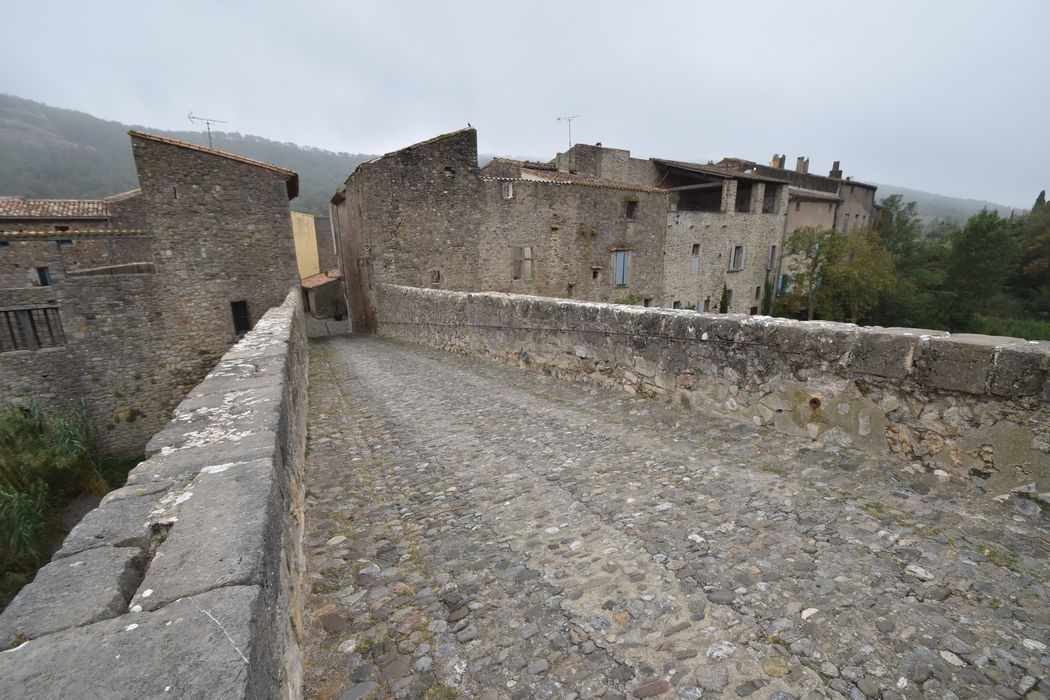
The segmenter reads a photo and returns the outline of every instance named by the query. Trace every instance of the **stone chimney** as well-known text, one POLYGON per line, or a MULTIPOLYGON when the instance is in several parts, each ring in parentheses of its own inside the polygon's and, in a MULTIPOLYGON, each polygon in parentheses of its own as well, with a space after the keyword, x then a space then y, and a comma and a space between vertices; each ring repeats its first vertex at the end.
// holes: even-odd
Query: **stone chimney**
POLYGON ((779 163, 780 163, 780 154, 774 154, 768 166, 772 168, 777 168, 781 167, 779 163))
POLYGON ((840 161, 834 161, 832 169, 829 173, 829 177, 835 179, 841 179, 843 174, 840 165, 840 161))
POLYGON ((804 174, 808 173, 809 159, 801 156, 798 156, 796 164, 796 172, 804 174))

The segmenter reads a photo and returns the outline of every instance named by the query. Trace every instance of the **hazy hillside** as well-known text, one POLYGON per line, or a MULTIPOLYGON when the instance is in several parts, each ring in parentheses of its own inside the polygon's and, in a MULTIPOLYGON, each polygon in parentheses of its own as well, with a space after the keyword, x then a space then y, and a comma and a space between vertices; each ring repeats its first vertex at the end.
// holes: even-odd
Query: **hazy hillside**
MULTIPOLYGON (((891 185, 877 184, 877 198, 881 200, 895 194, 900 194, 905 202, 915 201, 918 214, 925 225, 942 220, 949 220, 962 225, 973 215, 984 209, 997 212, 1004 217, 1009 217, 1014 208, 986 201, 956 198, 891 185)), ((1036 192, 1032 194, 1034 202, 1036 192)))
MULTIPOLYGON (((137 184, 127 130, 133 128, 207 146, 207 136, 201 132, 165 131, 102 120, 81 112, 57 108, 8 95, 0 95, 0 195, 21 195, 46 198, 74 198, 101 197, 135 188, 137 184)), ((291 203, 294 210, 320 214, 326 214, 328 200, 357 164, 373 156, 339 153, 232 133, 213 132, 213 146, 218 149, 275 164, 298 172, 300 176, 300 196, 291 203)))
MULTIPOLYGON (((155 130, 147 126, 131 126, 112 121, 106 121, 78 111, 57 108, 0 93, 0 195, 21 195, 50 198, 100 197, 128 190, 137 185, 127 130, 135 128, 207 146, 207 137, 203 132, 155 130)), ((334 152, 233 133, 213 132, 213 143, 216 148, 275 164, 299 172, 301 195, 291 203, 294 210, 321 214, 327 213, 327 204, 333 192, 359 163, 375 156, 334 152)), ((1008 217, 1012 208, 990 202, 955 198, 905 188, 879 184, 878 198, 900 193, 906 201, 916 201, 919 214, 925 223, 948 218, 961 223, 983 208, 995 209, 1008 217)), ((479 158, 482 166, 493 157, 483 153, 479 158)))

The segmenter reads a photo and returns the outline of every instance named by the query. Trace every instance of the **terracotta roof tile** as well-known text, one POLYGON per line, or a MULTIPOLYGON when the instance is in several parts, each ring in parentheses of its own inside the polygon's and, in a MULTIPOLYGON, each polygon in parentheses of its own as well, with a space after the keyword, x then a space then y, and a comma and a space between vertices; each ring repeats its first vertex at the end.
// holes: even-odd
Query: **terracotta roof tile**
POLYGON ((71 218, 75 219, 94 218, 109 218, 108 204, 103 200, 65 199, 33 199, 22 197, 0 198, 0 218, 45 218, 50 219, 71 218))
POLYGON ((0 239, 7 240, 56 240, 106 238, 121 238, 152 237, 152 233, 144 229, 81 229, 79 230, 60 231, 46 230, 32 230, 0 231, 0 239))
POLYGON ((339 268, 334 269, 318 273, 305 278, 301 279, 301 287, 307 289, 312 289, 337 280, 342 277, 339 268))

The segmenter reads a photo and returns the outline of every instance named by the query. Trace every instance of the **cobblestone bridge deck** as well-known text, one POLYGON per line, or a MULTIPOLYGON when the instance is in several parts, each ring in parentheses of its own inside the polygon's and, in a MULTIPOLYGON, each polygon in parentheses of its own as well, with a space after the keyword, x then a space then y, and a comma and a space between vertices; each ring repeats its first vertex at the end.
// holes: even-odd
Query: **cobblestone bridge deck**
POLYGON ((316 340, 312 347, 307 484, 307 545, 311 558, 304 688, 307 697, 535 698, 638 697, 693 698, 1044 698, 1049 686, 1048 522, 1035 501, 978 494, 973 484, 944 479, 907 464, 773 433, 617 392, 591 390, 518 369, 368 337, 316 340))

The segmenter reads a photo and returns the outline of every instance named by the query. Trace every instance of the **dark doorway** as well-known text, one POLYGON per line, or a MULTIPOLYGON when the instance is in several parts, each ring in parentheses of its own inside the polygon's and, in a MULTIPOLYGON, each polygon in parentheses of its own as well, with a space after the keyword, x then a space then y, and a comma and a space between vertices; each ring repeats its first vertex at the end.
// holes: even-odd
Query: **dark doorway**
POLYGON ((247 301, 235 301, 231 303, 231 308, 235 332, 239 335, 246 333, 251 330, 251 321, 247 301))

